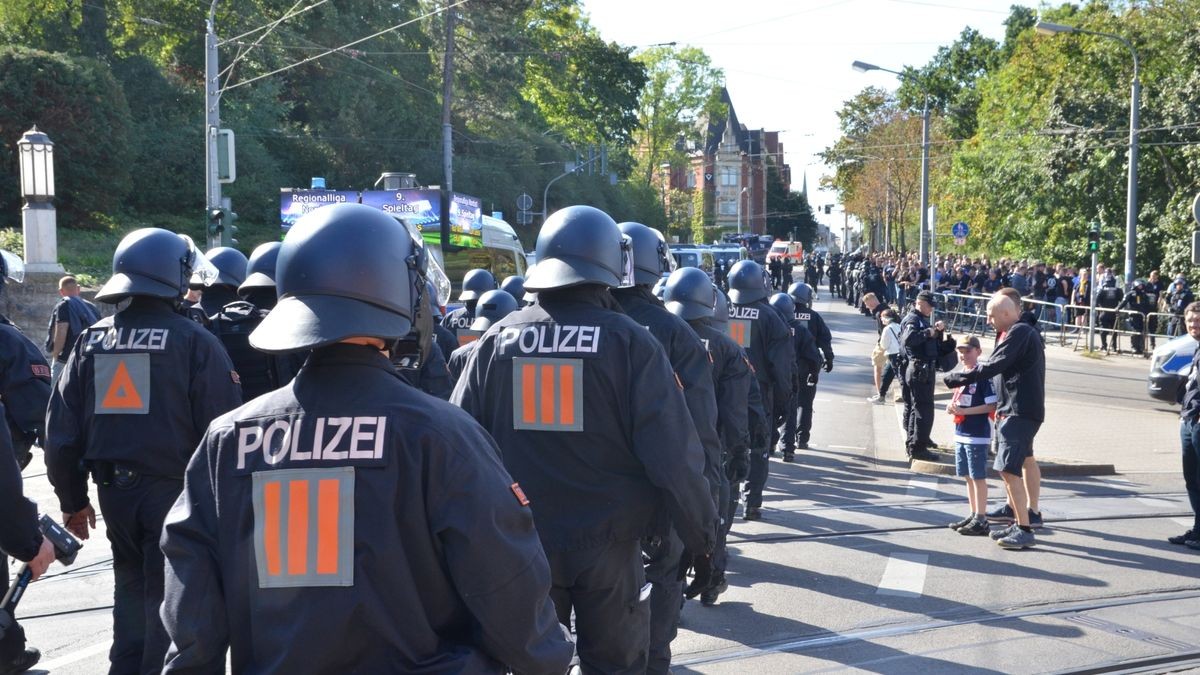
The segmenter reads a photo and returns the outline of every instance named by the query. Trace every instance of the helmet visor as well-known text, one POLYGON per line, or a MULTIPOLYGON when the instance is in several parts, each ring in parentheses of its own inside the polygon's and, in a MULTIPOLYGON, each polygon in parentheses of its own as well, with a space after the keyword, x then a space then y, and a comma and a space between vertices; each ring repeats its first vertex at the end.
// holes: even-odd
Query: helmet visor
POLYGON ((22 259, 16 255, 7 251, 0 251, 0 256, 3 260, 4 270, 4 276, 18 283, 23 283, 25 276, 25 265, 22 259))
POLYGON ((622 274, 619 286, 621 288, 628 288, 635 285, 635 271, 632 239, 629 235, 621 234, 621 251, 622 274))
POLYGON ((674 255, 672 255, 663 234, 657 230, 653 230, 660 240, 658 252, 660 259, 660 267, 662 271, 668 274, 674 272, 678 267, 678 262, 674 255))
POLYGON ((189 236, 181 234, 179 236, 187 246, 186 259, 182 261, 191 271, 191 284, 210 286, 220 277, 220 272, 195 245, 193 241, 189 236))

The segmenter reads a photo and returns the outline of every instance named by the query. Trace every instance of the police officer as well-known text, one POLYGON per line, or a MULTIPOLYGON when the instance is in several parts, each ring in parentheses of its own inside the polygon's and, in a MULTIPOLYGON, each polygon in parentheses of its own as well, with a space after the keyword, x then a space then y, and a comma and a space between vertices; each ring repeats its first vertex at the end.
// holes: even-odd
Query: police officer
MULTIPOLYGON (((785 419, 792 392, 792 373, 794 357, 790 331, 766 301, 769 294, 766 277, 761 266, 754 261, 744 260, 734 265, 729 278, 730 292, 729 325, 730 335, 746 352, 754 369, 770 424, 777 428, 785 419)), ((771 446, 769 435, 761 444, 751 446, 751 469, 747 486, 747 498, 744 520, 761 520, 762 491, 766 483, 768 471, 767 462, 771 446)))
POLYGON ((807 449, 807 430, 800 424, 802 436, 797 433, 797 415, 811 427, 812 409, 822 357, 815 340, 805 323, 797 318, 797 310, 792 296, 781 292, 771 296, 769 303, 787 325, 791 333, 795 357, 793 376, 793 394, 788 406, 782 430, 776 429, 780 437, 773 440, 773 447, 777 442, 782 454, 783 461, 789 463, 794 461, 794 453, 798 443, 801 449, 807 449))
POLYGON ((520 304, 508 291, 498 289, 483 293, 478 300, 476 310, 476 317, 470 328, 471 332, 476 334, 475 338, 455 349, 447 360, 447 368, 449 372, 452 386, 456 383, 479 335, 487 331, 492 325, 512 312, 517 310, 520 304))
POLYGON ((840 256, 834 256, 830 261, 828 268, 829 285, 830 293, 842 298, 842 269, 840 260, 840 256))
POLYGON ((404 384, 392 370, 386 350, 417 323, 424 283, 408 231, 388 215, 360 204, 339 204, 318 209, 297 221, 283 242, 278 267, 279 304, 251 336, 254 347, 273 353, 313 350, 295 382, 212 422, 188 468, 185 491, 170 513, 163 538, 168 590, 162 613, 172 642, 163 673, 223 671, 227 648, 234 672, 506 672, 555 673, 564 671, 572 653, 548 601, 549 571, 537 540, 526 498, 500 464, 497 447, 467 415, 404 384))
MULTIPOLYGON (((55 559, 55 547, 40 533, 36 504, 24 497, 21 474, 7 429, 0 424, 0 597, 7 593, 9 585, 7 555, 28 563, 35 581, 55 559)), ((40 651, 26 647, 24 631, 14 618, 5 613, 0 619, 0 673, 8 674, 25 672, 40 660, 40 651)), ((6 407, 0 404, 0 411, 7 413, 6 407)))
POLYGON ((290 382, 303 362, 304 354, 270 355, 255 349, 250 345, 249 336, 276 304, 275 270, 280 242, 271 242, 260 245, 253 251, 248 261, 246 278, 238 288, 238 294, 242 299, 228 304, 210 318, 210 329, 222 343, 239 375, 244 400, 248 401, 290 382))
POLYGON ((457 338, 459 331, 469 331, 475 316, 475 309, 479 296, 488 291, 498 289, 494 276, 488 270, 476 268, 468 271, 464 277, 462 285, 462 290, 458 299, 465 305, 447 314, 441 323, 444 327, 454 332, 457 338))
MULTIPOLYGON (((647 327, 651 334, 663 347, 674 371, 681 383, 691 420, 705 452, 705 472, 715 508, 719 502, 722 483, 722 449, 716 426, 718 413, 710 359, 703 344, 685 320, 669 312, 651 290, 675 264, 661 233, 640 223, 624 222, 617 227, 630 239, 633 255, 633 277, 630 284, 611 291, 625 313, 638 323, 647 327)), ((667 673, 670 665, 670 644, 676 635, 683 589, 680 578, 683 550, 682 543, 665 522, 661 535, 648 541, 644 549, 648 558, 647 578, 653 585, 651 600, 651 635, 648 673, 667 673)))
MULTIPOLYGON (((5 316, 0 313, 0 401, 5 405, 5 416, 11 443, 20 468, 26 467, 32 458, 31 447, 43 439, 45 413, 51 391, 51 369, 40 349, 5 316)), ((3 256, 3 278, 20 283, 24 277, 24 264, 18 257, 5 251, 0 251, 3 256)), ((0 567, 4 567, 4 560, 0 555, 0 567)))
MULTIPOLYGON (((799 324, 810 332, 823 359, 824 373, 832 372, 834 359, 831 333, 820 314, 812 308, 814 289, 807 284, 799 283, 789 287, 789 294, 795 304, 795 316, 799 324)), ((812 400, 815 396, 820 373, 820 363, 817 368, 809 370, 809 383, 801 382, 800 395, 802 401, 808 401, 808 405, 803 405, 797 430, 795 415, 788 415, 791 422, 784 430, 787 435, 795 434, 797 449, 807 449, 810 438, 813 416, 812 400)))
MULTIPOLYGON (((672 272, 663 291, 666 308, 673 314, 686 321, 703 343, 712 364, 712 377, 717 403, 716 425, 723 451, 721 480, 718 507, 721 523, 717 544, 711 560, 711 571, 707 574, 700 572, 685 594, 690 598, 700 595, 702 604, 710 607, 728 586, 725 576, 727 565, 726 538, 733 519, 737 500, 731 491, 749 475, 749 396, 753 378, 749 363, 742 349, 720 328, 714 325, 714 310, 718 295, 724 295, 699 268, 685 267, 672 272)), ((723 321, 728 319, 727 307, 724 314, 723 321)))
POLYGON ((1135 333, 1131 337, 1131 344, 1134 352, 1140 355, 1144 353, 1144 343, 1143 332, 1145 328, 1147 314, 1155 312, 1155 301, 1147 291, 1146 281, 1142 279, 1136 279, 1130 290, 1125 296, 1117 307, 1118 311, 1127 309, 1137 313, 1129 316, 1129 329, 1135 333))
POLYGON ((902 393, 904 397, 904 413, 906 429, 906 451, 910 460, 938 461, 939 457, 928 449, 934 445, 930 436, 932 428, 934 409, 934 392, 937 366, 938 344, 942 339, 945 326, 941 320, 931 324, 930 319, 933 313, 934 295, 928 291, 921 291, 917 296, 914 306, 902 320, 900 339, 907 363, 902 381, 902 393))
POLYGON ((230 303, 238 300, 238 289, 247 277, 248 258, 240 251, 230 247, 215 247, 204 255, 218 272, 217 280, 205 284, 199 304, 207 317, 211 318, 230 303))
POLYGON ((187 238, 159 228, 144 228, 126 235, 114 254, 113 275, 95 298, 110 305, 129 300, 129 304, 86 330, 76 342, 49 405, 45 454, 47 473, 59 499, 66 527, 83 540, 96 522, 82 465, 95 480, 112 552, 115 583, 113 645, 110 651, 111 673, 160 672, 168 644, 157 610, 163 599, 162 556, 158 543, 163 520, 183 487, 184 468, 209 422, 242 402, 238 376, 218 339, 175 311, 194 270, 212 279, 216 274, 187 238))
POLYGON ((1109 353, 1109 339, 1111 336, 1112 351, 1119 351, 1118 342, 1118 334, 1114 331, 1117 327, 1117 315, 1116 311, 1123 298, 1123 294, 1117 286, 1116 276, 1111 271, 1103 278, 1101 287, 1097 292, 1096 299, 1097 317, 1100 328, 1100 335, 1102 348, 1105 353, 1109 353))
POLYGON ((680 383, 661 346, 643 326, 624 314, 608 290, 633 281, 632 254, 615 222, 606 213, 588 206, 573 206, 556 211, 543 226, 537 239, 537 263, 525 286, 538 293, 538 304, 507 315, 479 339, 451 398, 482 423, 500 445, 506 466, 536 505, 534 519, 552 569, 554 599, 560 621, 567 626, 574 610, 580 662, 585 673, 643 673, 647 668, 650 615, 640 539, 651 534, 656 510, 664 503, 670 507, 671 520, 688 551, 702 556, 712 550, 718 520, 704 474, 704 451, 691 420, 680 383))
POLYGON ((528 304, 525 298, 526 294, 525 285, 525 277, 520 275, 510 275, 501 282, 499 289, 509 293, 513 298, 517 300, 519 306, 525 306, 528 304))

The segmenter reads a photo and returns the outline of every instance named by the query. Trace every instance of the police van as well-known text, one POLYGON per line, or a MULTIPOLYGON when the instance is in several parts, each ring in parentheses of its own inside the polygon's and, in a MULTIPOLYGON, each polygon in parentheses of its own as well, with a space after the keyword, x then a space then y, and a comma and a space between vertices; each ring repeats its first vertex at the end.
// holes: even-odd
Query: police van
POLYGON ((1150 372, 1148 377, 1147 388, 1148 394, 1154 399, 1174 404, 1178 402, 1182 389, 1191 371, 1191 361, 1199 343, 1189 335, 1183 334, 1155 347, 1152 355, 1150 372))
POLYGON ((672 247, 670 251, 672 255, 675 259, 678 267, 695 267, 700 269, 707 273, 711 278, 715 269, 715 262, 713 253, 709 249, 689 246, 687 247, 672 247))

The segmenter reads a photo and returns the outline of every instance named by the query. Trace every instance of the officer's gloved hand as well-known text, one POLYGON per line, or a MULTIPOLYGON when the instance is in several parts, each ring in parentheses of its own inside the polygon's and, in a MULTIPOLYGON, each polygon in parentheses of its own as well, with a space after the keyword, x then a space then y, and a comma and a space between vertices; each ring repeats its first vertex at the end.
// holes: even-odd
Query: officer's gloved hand
POLYGON ((739 483, 745 481, 748 477, 750 466, 748 451, 744 448, 734 452, 729 461, 726 470, 727 477, 731 483, 739 483))
POLYGON ((684 594, 687 599, 692 599, 704 592, 712 584, 713 574, 711 562, 711 558, 707 556, 693 558, 691 567, 694 572, 693 579, 686 588, 684 594))
POLYGON ((833 367, 833 357, 829 357, 825 359, 824 368, 824 372, 828 373, 832 371, 833 367))

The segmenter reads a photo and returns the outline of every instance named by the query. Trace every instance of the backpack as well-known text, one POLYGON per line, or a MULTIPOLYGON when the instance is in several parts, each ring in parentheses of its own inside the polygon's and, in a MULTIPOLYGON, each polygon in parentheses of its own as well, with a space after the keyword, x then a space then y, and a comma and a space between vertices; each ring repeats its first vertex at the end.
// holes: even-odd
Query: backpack
POLYGON ((246 301, 236 301, 227 305, 217 314, 212 317, 211 330, 224 346, 240 378, 244 401, 249 401, 278 388, 290 380, 293 373, 280 373, 276 358, 253 348, 249 341, 250 334, 269 313, 246 301))

